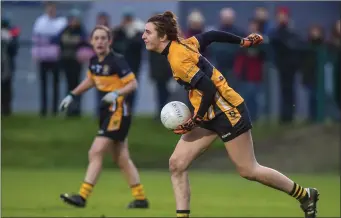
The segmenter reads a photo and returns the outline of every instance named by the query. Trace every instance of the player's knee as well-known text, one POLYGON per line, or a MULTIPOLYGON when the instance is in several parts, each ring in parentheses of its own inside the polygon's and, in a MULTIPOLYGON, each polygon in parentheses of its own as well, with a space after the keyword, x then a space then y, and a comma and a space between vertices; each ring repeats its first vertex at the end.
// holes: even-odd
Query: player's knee
POLYGON ((246 179, 253 181, 256 179, 256 166, 245 166, 241 167, 238 167, 237 169, 240 176, 246 179))
POLYGON ((90 149, 88 153, 88 157, 89 161, 90 161, 100 156, 100 151, 97 151, 93 149, 90 149))
POLYGON ((97 158, 102 158, 105 152, 105 149, 101 146, 92 146, 92 148, 88 151, 88 155, 89 161, 90 161, 97 158))
POLYGON ((187 165, 186 165, 185 161, 184 161, 179 158, 175 157, 171 157, 169 160, 169 169, 171 173, 176 173, 185 171, 187 169, 187 165))

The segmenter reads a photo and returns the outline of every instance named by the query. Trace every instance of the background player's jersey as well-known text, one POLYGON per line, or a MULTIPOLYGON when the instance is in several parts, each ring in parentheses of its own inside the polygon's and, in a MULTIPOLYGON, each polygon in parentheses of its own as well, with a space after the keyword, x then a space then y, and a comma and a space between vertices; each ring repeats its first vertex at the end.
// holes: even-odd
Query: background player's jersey
MULTIPOLYGON (((128 83, 135 79, 135 75, 130 69, 130 68, 122 55, 112 52, 110 52, 104 59, 104 60, 100 62, 97 56, 91 58, 88 71, 87 76, 94 81, 96 87, 99 91, 106 92, 111 92, 119 89, 123 87, 128 83)), ((124 100, 124 96, 120 96, 117 100, 116 104, 112 105, 110 109, 125 116, 128 115, 128 108, 124 100)))
POLYGON ((210 120, 220 113, 226 112, 239 105, 244 101, 242 97, 230 87, 222 74, 204 57, 199 52, 200 44, 197 38, 193 36, 193 37, 183 40, 179 43, 174 41, 167 46, 163 54, 166 54, 173 72, 173 76, 179 84, 185 87, 189 92, 189 99, 194 108, 196 113, 200 106, 202 95, 201 91, 194 88, 196 83, 205 75, 211 79, 218 91, 215 96, 215 102, 210 107, 204 118, 206 120, 210 120))

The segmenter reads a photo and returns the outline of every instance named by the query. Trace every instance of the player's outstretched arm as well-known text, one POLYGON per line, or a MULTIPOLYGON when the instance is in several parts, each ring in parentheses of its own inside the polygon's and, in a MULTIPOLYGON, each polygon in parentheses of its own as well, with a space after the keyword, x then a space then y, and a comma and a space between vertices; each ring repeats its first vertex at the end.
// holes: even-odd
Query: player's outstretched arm
POLYGON ((74 90, 70 91, 70 92, 62 101, 59 107, 60 110, 62 111, 66 109, 71 104, 73 100, 76 95, 79 95, 83 93, 89 89, 95 86, 95 85, 91 77, 88 77, 82 81, 74 90))
POLYGON ((85 92, 91 88, 95 86, 95 84, 93 80, 90 78, 88 77, 85 79, 73 90, 71 92, 72 95, 80 95, 85 92))
POLYGON ((199 42, 200 46, 200 50, 206 50, 204 49, 212 43, 215 42, 237 44, 241 45, 243 47, 251 47, 251 46, 260 44, 263 41, 263 37, 261 35, 257 34, 254 33, 245 38, 238 36, 228 32, 211 30, 211 31, 196 35, 195 36, 199 42))

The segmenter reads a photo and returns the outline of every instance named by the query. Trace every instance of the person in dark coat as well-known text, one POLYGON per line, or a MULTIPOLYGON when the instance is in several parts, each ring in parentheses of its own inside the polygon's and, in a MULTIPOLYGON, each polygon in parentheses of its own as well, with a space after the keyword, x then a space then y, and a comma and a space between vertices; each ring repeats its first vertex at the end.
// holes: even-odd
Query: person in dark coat
POLYGON ((303 55, 302 65, 301 66, 302 80, 303 85, 307 88, 309 97, 308 101, 309 109, 309 121, 317 121, 317 112, 318 96, 317 91, 318 65, 318 54, 319 50, 324 43, 324 33, 322 27, 314 25, 310 27, 307 43, 307 47, 303 55))
POLYGON ((169 81, 172 77, 172 71, 170 67, 166 57, 158 53, 154 52, 148 52, 148 56, 150 72, 150 77, 153 81, 156 87, 157 112, 155 115, 155 119, 159 120, 159 115, 163 107, 167 102, 170 96, 170 92, 168 87, 168 83, 169 81))
MULTIPOLYGON (((62 30, 58 37, 58 41, 61 51, 61 67, 65 74, 67 83, 67 93, 75 88, 79 83, 81 79, 82 67, 82 63, 79 59, 77 55, 78 51, 83 47, 88 46, 87 39, 86 31, 84 27, 80 21, 80 11, 75 9, 70 12, 68 21, 68 25, 62 30)), ((73 105, 73 107, 69 107, 67 112, 67 116, 81 116, 81 100, 79 96, 73 105)))
POLYGON ((294 104, 295 100, 294 98, 295 94, 294 89, 294 80, 296 72, 299 68, 300 64, 300 55, 302 48, 304 44, 297 34, 290 28, 290 24, 289 9, 285 7, 279 7, 277 11, 277 18, 278 26, 271 32, 270 37, 270 41, 274 54, 274 59, 276 67, 279 73, 280 91, 280 123, 292 123, 294 116, 294 104))
POLYGON ((341 20, 337 20, 339 21, 336 21, 332 29, 331 40, 329 48, 329 50, 331 57, 333 65, 333 69, 334 93, 335 100, 340 110, 341 108, 341 58, 341 20))
MULTIPOLYGON (((229 85, 233 88, 237 88, 237 80, 234 75, 233 71, 233 67, 236 56, 238 52, 239 47, 234 45, 223 43, 215 43, 211 45, 210 54, 212 56, 213 62, 215 62, 217 69, 222 72, 222 73, 226 78, 229 82, 229 85)), ((241 36, 245 36, 245 33, 239 28, 235 24, 236 15, 235 11, 231 8, 223 8, 220 12, 220 25, 217 30, 228 32, 237 35, 241 36)))
MULTIPOLYGON (((136 76, 137 80, 139 80, 139 74, 141 65, 142 57, 142 53, 144 49, 144 43, 142 39, 142 35, 144 31, 144 24, 142 21, 135 17, 133 11, 127 8, 124 12, 122 19, 121 24, 113 29, 113 40, 112 47, 114 51, 120 53, 124 55, 130 67, 136 76)), ((127 97, 127 101, 133 112, 137 92, 136 90, 127 97)))
POLYGON ((1 20, 1 114, 7 116, 11 115, 12 111, 12 105, 13 93, 12 86, 13 78, 16 67, 15 59, 18 52, 19 47, 18 42, 18 38, 21 30, 17 27, 13 27, 10 22, 9 18, 3 17, 1 20))

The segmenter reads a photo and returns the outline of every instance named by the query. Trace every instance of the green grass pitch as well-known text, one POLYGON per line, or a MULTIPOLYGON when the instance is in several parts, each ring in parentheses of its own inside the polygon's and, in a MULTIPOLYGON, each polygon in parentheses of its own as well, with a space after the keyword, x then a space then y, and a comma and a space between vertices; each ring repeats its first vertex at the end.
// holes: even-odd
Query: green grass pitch
MULTIPOLYGON (((131 191, 118 171, 108 169, 104 171, 88 202, 87 208, 83 209, 72 208, 59 200, 59 193, 77 191, 84 176, 84 170, 79 169, 31 170, 3 168, 2 173, 2 217, 16 216, 27 217, 37 216, 44 217, 98 217, 102 216, 113 217, 175 217, 175 206, 169 172, 145 171, 141 170, 141 177, 152 207, 148 210, 126 210, 126 206, 131 199, 131 191)), ((234 174, 224 173, 213 173, 194 171, 190 173, 192 189, 192 217, 207 217, 218 216, 231 217, 242 216, 273 217, 282 216, 303 217, 298 202, 287 195, 263 186, 257 183, 245 180, 234 174)), ((300 184, 318 187, 321 193, 319 204, 319 217, 340 217, 340 183, 338 175, 316 175, 312 176, 302 175, 289 175, 300 184)))

